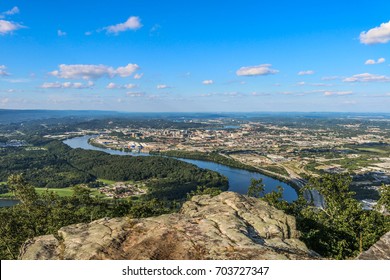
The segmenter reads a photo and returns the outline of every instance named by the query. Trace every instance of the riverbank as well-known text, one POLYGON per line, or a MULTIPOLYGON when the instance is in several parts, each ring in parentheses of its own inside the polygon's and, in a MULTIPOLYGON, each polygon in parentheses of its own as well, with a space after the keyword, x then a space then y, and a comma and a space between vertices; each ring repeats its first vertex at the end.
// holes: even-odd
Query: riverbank
POLYGON ((225 165, 231 167, 241 169, 252 172, 257 172, 290 185, 298 194, 301 188, 301 187, 291 179, 279 174, 263 169, 242 163, 236 160, 224 155, 222 155, 216 152, 206 153, 189 151, 177 150, 172 150, 170 151, 152 151, 148 154, 153 155, 167 156, 169 157, 182 158, 198 160, 212 162, 225 165))
MULTIPOLYGON (((242 194, 246 194, 251 183, 251 179, 262 179, 267 193, 277 190, 278 185, 284 188, 283 198, 287 201, 291 202, 297 199, 297 189, 288 184, 289 180, 262 171, 254 167, 246 165, 228 157, 214 152, 214 158, 203 158, 206 160, 195 159, 180 157, 172 157, 178 160, 190 163, 203 169, 207 169, 221 174, 227 177, 229 182, 229 190, 235 192, 242 194), (268 174, 272 176, 264 175, 268 174)), ((90 150, 96 150, 105 152, 110 154, 119 155, 144 156, 149 156, 152 154, 140 153, 130 153, 106 147, 105 148, 93 146, 92 144, 87 140, 93 136, 84 136, 65 141, 63 142, 72 148, 80 148, 90 150)), ((159 156, 165 157, 165 155, 160 154, 159 156)))
MULTIPOLYGON (((302 186, 296 183, 293 179, 277 173, 242 163, 225 155, 215 152, 206 153, 194 151, 174 150, 169 151, 151 151, 147 154, 154 156, 164 156, 176 158, 199 160, 220 164, 234 168, 245 170, 251 172, 256 172, 285 183, 291 186, 295 190, 298 195, 302 186)), ((104 149, 108 149, 132 153, 131 149, 118 149, 101 144, 93 140, 95 138, 88 138, 88 144, 98 148, 104 149)))

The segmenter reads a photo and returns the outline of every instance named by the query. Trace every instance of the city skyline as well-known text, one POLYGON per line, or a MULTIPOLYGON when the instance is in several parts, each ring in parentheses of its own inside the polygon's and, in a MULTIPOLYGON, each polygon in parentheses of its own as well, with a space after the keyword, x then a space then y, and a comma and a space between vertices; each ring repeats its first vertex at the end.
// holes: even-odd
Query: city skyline
POLYGON ((366 1, 347 2, 323 1, 314 4, 309 1, 279 1, 278 5, 262 1, 207 2, 203 1, 171 1, 165 3, 150 1, 111 1, 107 3, 80 0, 75 5, 63 0, 53 2, 45 1, 37 2, 12 0, 0 2, 0 109, 40 109, 107 110, 138 112, 241 112, 264 111, 387 112, 390 98, 389 73, 390 18, 387 13, 390 7, 389 1, 373 1, 368 8, 366 1))

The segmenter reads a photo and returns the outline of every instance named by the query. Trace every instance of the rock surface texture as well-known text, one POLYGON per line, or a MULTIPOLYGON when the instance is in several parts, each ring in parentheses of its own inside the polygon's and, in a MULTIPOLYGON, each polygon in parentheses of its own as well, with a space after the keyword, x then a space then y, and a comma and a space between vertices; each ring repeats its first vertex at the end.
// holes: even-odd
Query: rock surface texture
POLYGON ((390 232, 387 232, 386 234, 381 237, 379 241, 378 241, 373 245, 366 251, 359 255, 357 259, 366 260, 390 260, 390 232))
POLYGON ((225 192, 215 197, 205 196, 196 196, 184 204, 179 213, 163 215, 156 217, 137 219, 122 218, 102 219, 86 224, 77 224, 61 228, 58 232, 59 239, 51 235, 38 237, 26 242, 21 250, 20 259, 75 259, 79 260, 98 259, 253 259, 317 259, 318 255, 307 249, 304 243, 298 240, 299 233, 296 229, 295 217, 290 216, 260 200, 230 192, 225 192))

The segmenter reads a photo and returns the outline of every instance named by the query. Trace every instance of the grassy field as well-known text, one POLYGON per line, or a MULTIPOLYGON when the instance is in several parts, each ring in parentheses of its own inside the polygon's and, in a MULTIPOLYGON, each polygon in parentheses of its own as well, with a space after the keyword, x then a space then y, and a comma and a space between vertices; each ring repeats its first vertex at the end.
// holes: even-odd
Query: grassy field
POLYGON ((97 181, 99 181, 105 184, 110 185, 116 183, 116 181, 104 179, 97 179, 97 181))
POLYGON ((365 152, 375 153, 382 154, 388 154, 390 153, 388 149, 372 148, 368 148, 368 147, 366 148, 357 148, 357 150, 365 152))

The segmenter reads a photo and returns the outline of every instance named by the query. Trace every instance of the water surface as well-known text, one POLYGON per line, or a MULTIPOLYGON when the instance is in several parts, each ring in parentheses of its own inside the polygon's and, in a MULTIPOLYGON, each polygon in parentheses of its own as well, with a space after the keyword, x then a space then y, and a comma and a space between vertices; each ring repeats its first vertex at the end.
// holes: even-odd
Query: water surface
MULTIPOLYGON (((257 179, 262 178, 265 185, 265 192, 268 193, 277 189, 277 186, 282 186, 284 190, 283 196, 286 201, 291 202, 297 199, 297 193, 292 187, 285 183, 262 174, 241 169, 229 167, 225 165, 207 161, 189 159, 177 158, 179 160, 196 165, 198 167, 215 171, 227 177, 229 182, 229 191, 233 191, 242 194, 246 194, 252 178, 257 179)), ((64 143, 73 148, 80 148, 90 150, 96 150, 105 152, 110 154, 117 155, 147 156, 150 154, 145 153, 134 153, 96 147, 88 143, 88 139, 95 136, 86 135, 88 136, 77 137, 65 140, 64 143)))

